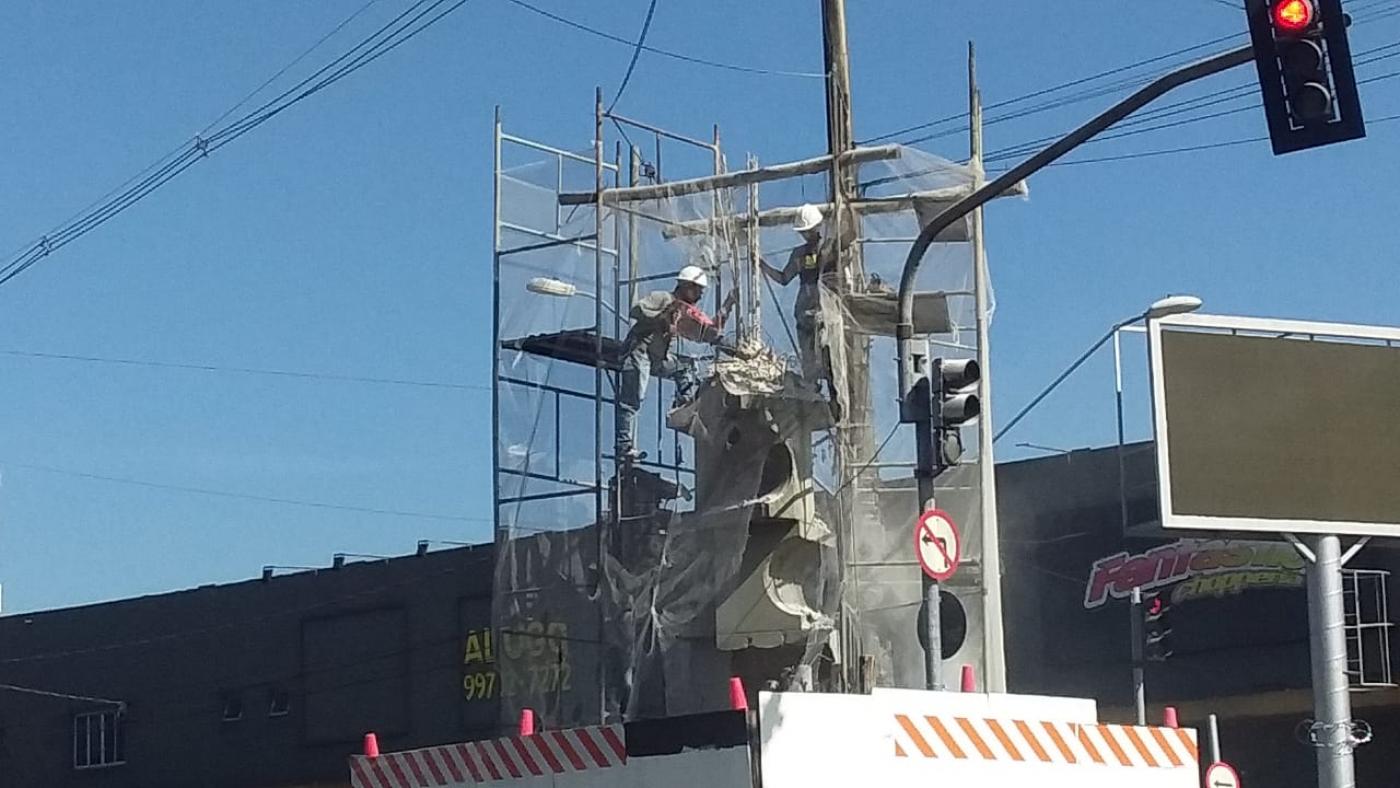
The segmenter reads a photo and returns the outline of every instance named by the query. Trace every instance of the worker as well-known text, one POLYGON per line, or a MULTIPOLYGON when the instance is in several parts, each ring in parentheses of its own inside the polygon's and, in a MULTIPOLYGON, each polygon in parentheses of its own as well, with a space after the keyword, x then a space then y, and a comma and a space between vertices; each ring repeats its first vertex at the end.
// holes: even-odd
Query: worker
MULTIPOLYGON (((835 283, 840 262, 837 245, 822 233, 824 219, 821 209, 807 203, 799 209, 794 229, 804 241, 790 253, 786 266, 780 270, 761 260, 760 267, 766 276, 784 287, 797 277, 800 283, 794 307, 799 356, 804 378, 814 384, 820 376, 825 379, 834 400, 835 393, 820 342, 821 316, 820 285, 835 283)), ((852 231, 848 229, 842 233, 842 247, 848 246, 852 231)))
POLYGON ((632 325, 623 343, 620 374, 615 407, 615 451, 619 462, 632 463, 646 456, 635 448, 636 415, 646 396, 650 378, 656 376, 673 380, 677 387, 676 404, 685 403, 692 396, 696 382, 692 362, 675 357, 671 350, 672 339, 677 336, 714 345, 719 343, 724 322, 737 301, 738 289, 730 293, 716 318, 712 319, 696 306, 708 285, 708 275, 699 266, 689 265, 679 270, 673 291, 655 291, 638 301, 629 312, 632 325))

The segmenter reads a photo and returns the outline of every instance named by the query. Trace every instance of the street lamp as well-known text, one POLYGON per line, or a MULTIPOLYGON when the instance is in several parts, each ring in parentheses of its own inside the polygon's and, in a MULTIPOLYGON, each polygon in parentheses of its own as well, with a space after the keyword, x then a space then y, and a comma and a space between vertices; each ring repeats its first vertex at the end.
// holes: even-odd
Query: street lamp
MULTIPOLYGON (((1189 295, 1173 295, 1155 301, 1145 311, 1117 323, 1022 409, 994 435, 993 441, 998 440, 1013 428, 1055 389, 1084 363, 1101 347, 1111 339, 1115 339, 1120 329, 1137 322, 1158 319, 1166 316, 1196 311, 1203 304, 1200 298, 1189 295)), ((1118 403, 1120 445, 1122 440, 1122 413, 1121 380, 1120 376, 1118 403)))
POLYGON ((619 315, 614 308, 605 301, 599 299, 597 295, 587 291, 580 290, 575 284, 550 277, 536 277, 529 280, 526 285, 526 290, 535 294, 563 298, 569 298, 575 296, 581 296, 596 301, 615 316, 619 315))

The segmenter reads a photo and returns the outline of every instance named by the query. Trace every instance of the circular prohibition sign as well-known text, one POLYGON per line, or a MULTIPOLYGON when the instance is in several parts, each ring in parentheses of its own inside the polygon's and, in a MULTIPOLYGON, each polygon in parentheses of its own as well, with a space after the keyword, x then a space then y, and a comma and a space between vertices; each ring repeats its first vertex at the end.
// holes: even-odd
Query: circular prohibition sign
POLYGON ((923 572, 931 578, 941 582, 950 579, 958 568, 961 561, 961 540, 957 528, 948 514, 940 509, 929 509, 919 517, 914 530, 914 544, 916 555, 923 572))

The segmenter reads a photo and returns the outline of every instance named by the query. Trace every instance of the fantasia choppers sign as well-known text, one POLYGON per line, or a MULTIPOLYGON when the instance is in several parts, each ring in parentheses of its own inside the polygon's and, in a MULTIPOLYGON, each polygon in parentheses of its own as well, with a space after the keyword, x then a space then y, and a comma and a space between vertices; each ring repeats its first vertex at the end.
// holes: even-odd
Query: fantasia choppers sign
POLYGON ((1261 588, 1300 588, 1305 584, 1303 559, 1286 543, 1184 539, 1137 554, 1122 552, 1097 560, 1091 568, 1084 598, 1084 607, 1089 610, 1102 606, 1111 598, 1126 599, 1135 585, 1146 592, 1177 584, 1171 593, 1172 602, 1177 603, 1205 597, 1219 597, 1261 588))

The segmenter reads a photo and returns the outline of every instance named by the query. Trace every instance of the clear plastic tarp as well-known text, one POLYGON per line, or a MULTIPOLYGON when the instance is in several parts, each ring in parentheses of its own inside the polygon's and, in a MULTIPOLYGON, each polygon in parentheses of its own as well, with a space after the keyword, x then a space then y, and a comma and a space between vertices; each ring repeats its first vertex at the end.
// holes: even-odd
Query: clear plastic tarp
MULTIPOLYGON (((876 685, 922 686, 923 651, 916 637, 922 583, 913 552, 912 430, 897 429, 892 292, 919 225, 972 187, 973 171, 911 148, 891 148, 852 167, 857 199, 830 206, 825 168, 751 184, 742 178, 696 182, 714 174, 712 151, 670 156, 664 181, 654 160, 635 168, 504 136, 497 175, 495 444, 498 552, 493 604, 502 713, 506 720, 528 707, 550 727, 726 709, 730 676, 740 676, 750 692, 766 688, 841 689, 855 682, 862 655, 873 659, 876 685), (673 357, 656 364, 636 419, 633 448, 644 455, 623 463, 616 455, 617 402, 630 399, 625 382, 633 304, 655 292, 671 292, 681 267, 704 268, 710 284, 697 307, 712 318, 733 302, 717 343, 689 341, 687 309, 678 305, 673 357), (793 226, 806 203, 822 209, 821 241, 807 247, 793 226), (679 367, 692 371, 697 385, 685 390, 667 376, 679 367), (790 262, 819 269, 783 281, 790 262), (593 199, 600 174, 606 186, 600 210, 593 199), (616 189, 634 169, 637 188, 616 189)), ((945 359, 975 355, 972 255, 964 227, 953 227, 923 262, 916 322, 945 359)), ((974 429, 966 429, 966 463, 939 479, 939 503, 964 528, 964 573, 942 611, 967 633, 953 661, 980 664, 979 514, 974 429)))

